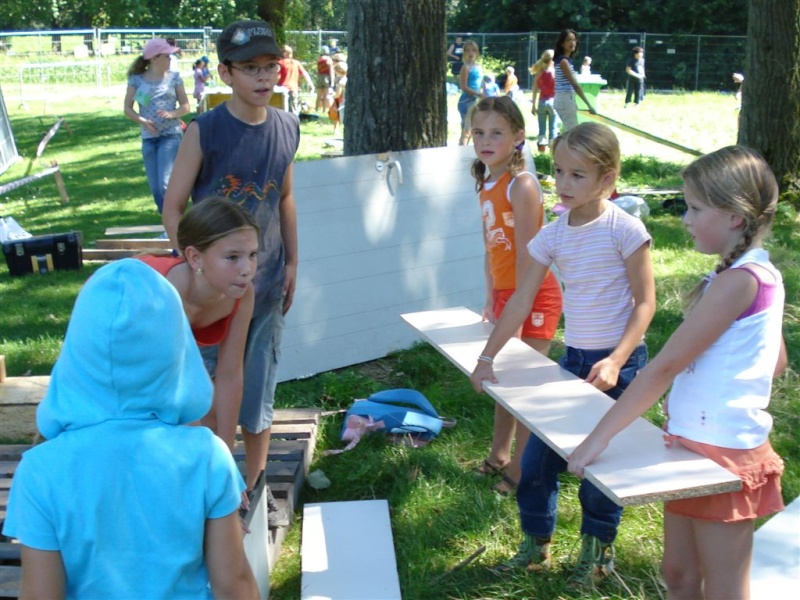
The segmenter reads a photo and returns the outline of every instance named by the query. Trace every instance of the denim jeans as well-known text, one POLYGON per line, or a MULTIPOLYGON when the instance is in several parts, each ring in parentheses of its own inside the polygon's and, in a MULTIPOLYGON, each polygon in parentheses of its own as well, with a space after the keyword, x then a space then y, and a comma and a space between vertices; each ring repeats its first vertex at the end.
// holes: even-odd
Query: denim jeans
MULTIPOLYGON (((279 298, 271 303, 266 309, 257 311, 253 316, 249 326, 243 366, 244 384, 241 406, 239 416, 239 423, 246 431, 256 434, 270 427, 274 416, 274 398, 277 382, 277 372, 280 355, 280 347, 284 328, 283 299, 279 298)), ((218 346, 200 347, 207 371, 213 380, 216 373, 216 365, 218 357, 218 346)))
POLYGON ((537 110, 539 132, 538 134, 539 142, 544 140, 551 141, 555 139, 556 135, 555 133, 557 117, 554 106, 554 97, 546 100, 539 100, 537 110), (545 133, 547 130, 547 136, 545 133))
MULTIPOLYGON (((567 462, 535 435, 531 435, 524 451, 520 481, 517 490, 517 501, 520 513, 521 528, 527 534, 546 539, 551 537, 556 527, 558 494, 560 485, 558 475, 566 470, 567 462)), ((582 509, 581 535, 586 533, 597 537, 606 543, 614 542, 623 510, 585 478, 580 482, 579 499, 582 509)), ((585 378, 593 365, 609 355, 612 350, 581 350, 569 347, 560 362, 561 366, 578 377, 585 378)), ((616 386, 605 393, 616 400, 647 361, 646 345, 642 344, 636 348, 620 371, 616 386)))
POLYGON ((142 139, 142 152, 145 170, 149 186, 159 213, 162 213, 165 192, 173 167, 181 140, 181 135, 165 135, 160 137, 142 139))

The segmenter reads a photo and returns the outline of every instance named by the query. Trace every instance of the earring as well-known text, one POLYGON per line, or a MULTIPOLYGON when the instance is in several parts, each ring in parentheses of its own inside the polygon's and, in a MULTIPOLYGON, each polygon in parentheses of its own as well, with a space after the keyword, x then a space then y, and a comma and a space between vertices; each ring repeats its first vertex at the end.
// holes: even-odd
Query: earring
POLYGON ((197 275, 202 275, 203 271, 202 267, 199 267, 195 269, 196 276, 197 275))

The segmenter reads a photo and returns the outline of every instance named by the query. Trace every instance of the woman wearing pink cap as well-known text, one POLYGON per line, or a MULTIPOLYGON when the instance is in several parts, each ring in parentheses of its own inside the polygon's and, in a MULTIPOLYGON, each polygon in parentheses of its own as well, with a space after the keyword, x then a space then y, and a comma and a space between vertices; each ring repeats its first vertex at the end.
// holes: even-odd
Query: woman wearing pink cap
POLYGON ((162 38, 152 38, 144 47, 142 55, 137 58, 128 70, 128 85, 124 105, 125 115, 140 126, 142 141, 142 152, 147 179, 159 213, 162 212, 164 195, 182 136, 180 117, 190 112, 189 103, 180 74, 169 70, 170 56, 180 50, 162 38), (138 113, 134 108, 134 100, 139 105, 138 113))

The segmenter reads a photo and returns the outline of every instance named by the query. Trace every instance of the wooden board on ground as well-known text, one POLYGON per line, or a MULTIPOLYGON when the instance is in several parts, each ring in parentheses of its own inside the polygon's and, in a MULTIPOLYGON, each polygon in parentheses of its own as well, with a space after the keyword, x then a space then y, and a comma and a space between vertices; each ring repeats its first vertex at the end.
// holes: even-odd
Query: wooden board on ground
MULTIPOLYGON (((566 371, 514 337, 495 358, 494 368, 499 384, 484 384, 484 389, 560 455, 564 458, 582 441, 613 403, 609 397, 566 371)), ((614 438, 604 453, 586 471, 586 477, 618 504, 622 506, 708 495, 741 489, 741 481, 731 473, 713 462, 677 445, 666 449, 663 440, 663 431, 640 417, 614 438)), ((493 327, 470 309, 458 308, 405 314, 401 317, 467 375, 471 373, 493 327)))
POLYGON ((147 233, 160 234, 165 232, 163 225, 145 225, 143 226, 113 227, 108 228, 104 231, 106 236, 123 235, 134 235, 147 233))
POLYGON ((401 596, 392 535, 388 504, 386 500, 368 500, 364 501, 336 502, 306 504, 304 508, 301 552, 302 560, 302 600, 400 600, 401 596))
POLYGON ((154 250, 159 251, 172 251, 171 243, 169 239, 155 238, 148 239, 132 238, 117 238, 113 239, 99 239, 95 241, 95 249, 140 249, 143 253, 154 250))
POLYGON ((787 591, 796 588, 800 581, 800 496, 786 507, 784 511, 774 516, 755 532, 751 568, 751 600, 771 600, 786 597, 787 591))
POLYGON ((30 376, 28 377, 7 377, 0 385, 0 405, 37 404, 42 400, 49 384, 50 376, 30 376))

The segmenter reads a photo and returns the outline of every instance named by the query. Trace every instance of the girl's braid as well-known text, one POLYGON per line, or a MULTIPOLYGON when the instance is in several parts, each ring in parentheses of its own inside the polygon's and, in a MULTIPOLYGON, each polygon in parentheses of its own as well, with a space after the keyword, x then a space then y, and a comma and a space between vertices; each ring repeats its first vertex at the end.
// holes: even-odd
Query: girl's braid
POLYGON ((745 226, 743 229, 741 238, 739 242, 725 258, 721 263, 717 265, 715 272, 718 274, 729 268, 736 260, 742 256, 752 243, 755 236, 759 229, 758 219, 746 218, 745 226))

